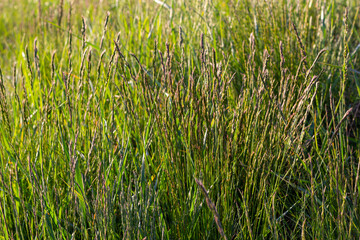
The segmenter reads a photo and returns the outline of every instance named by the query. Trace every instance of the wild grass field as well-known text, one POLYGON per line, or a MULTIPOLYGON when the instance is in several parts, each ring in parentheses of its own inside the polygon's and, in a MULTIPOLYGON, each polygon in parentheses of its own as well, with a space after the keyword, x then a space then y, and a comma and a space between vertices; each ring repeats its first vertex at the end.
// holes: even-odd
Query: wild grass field
POLYGON ((360 239, 360 3, 356 0, 291 0, 287 1, 261 0, 168 0, 164 3, 153 0, 1 0, 0 8, 0 239, 351 239, 360 239))

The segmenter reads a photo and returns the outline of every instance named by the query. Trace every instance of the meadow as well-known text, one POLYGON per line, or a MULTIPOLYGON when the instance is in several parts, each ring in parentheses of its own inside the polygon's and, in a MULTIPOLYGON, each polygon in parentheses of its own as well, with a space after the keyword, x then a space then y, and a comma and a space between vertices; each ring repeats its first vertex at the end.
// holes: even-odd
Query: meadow
POLYGON ((360 3, 356 0, 259 0, 168 0, 164 2, 157 0, 1 0, 0 5, 0 239, 360 239, 360 3))

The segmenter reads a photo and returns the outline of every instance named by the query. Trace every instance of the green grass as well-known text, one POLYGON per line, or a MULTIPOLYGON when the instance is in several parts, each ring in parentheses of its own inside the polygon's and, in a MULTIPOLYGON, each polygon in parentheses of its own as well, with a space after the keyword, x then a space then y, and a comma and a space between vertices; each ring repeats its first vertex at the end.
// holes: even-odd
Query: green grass
POLYGON ((360 6, 355 0, 339 1, 188 1, 178 0, 166 1, 166 6, 149 0, 137 1, 80 1, 56 0, 42 1, 6 0, 0 2, 0 165, 0 239, 301 239, 358 239, 360 235, 360 141, 360 47, 360 6))

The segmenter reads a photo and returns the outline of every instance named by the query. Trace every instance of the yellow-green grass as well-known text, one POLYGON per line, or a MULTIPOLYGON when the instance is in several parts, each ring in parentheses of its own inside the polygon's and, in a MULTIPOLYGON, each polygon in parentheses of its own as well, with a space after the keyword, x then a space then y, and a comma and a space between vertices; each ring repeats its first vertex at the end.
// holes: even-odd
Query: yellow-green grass
POLYGON ((340 1, 254 1, 191 1, 174 0, 165 2, 120 0, 84 1, 53 0, 45 1, 5 0, 0 2, 0 228, 0 239, 274 239, 356 239, 360 237, 359 128, 360 34, 359 5, 356 0, 340 1))

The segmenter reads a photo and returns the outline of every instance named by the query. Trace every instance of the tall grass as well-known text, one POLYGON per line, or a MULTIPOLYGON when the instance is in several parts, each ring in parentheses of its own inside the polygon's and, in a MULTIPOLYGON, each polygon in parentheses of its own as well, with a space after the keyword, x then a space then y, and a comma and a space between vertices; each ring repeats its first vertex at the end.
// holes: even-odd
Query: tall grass
POLYGON ((166 5, 155 1, 25 1, 0 2, 0 68, 0 239, 257 239, 261 238, 290 239, 360 238, 359 206, 360 176, 359 129, 359 61, 359 6, 355 0, 343 1, 166 1, 166 5))

